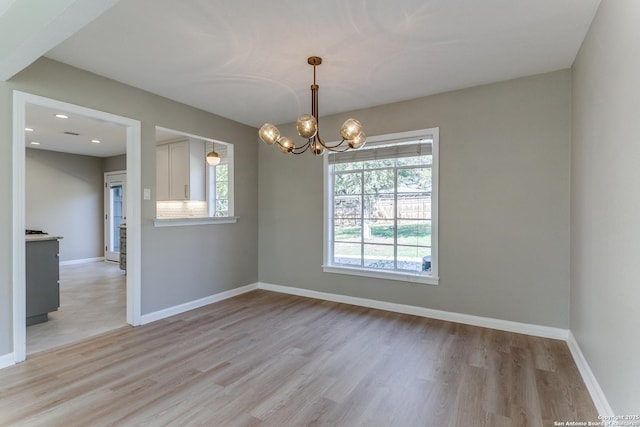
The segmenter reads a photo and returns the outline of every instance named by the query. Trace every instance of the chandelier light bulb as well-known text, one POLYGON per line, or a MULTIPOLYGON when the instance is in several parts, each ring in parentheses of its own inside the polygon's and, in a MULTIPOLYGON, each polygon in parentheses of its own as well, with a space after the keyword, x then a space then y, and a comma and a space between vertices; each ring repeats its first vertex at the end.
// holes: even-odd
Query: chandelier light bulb
POLYGON ((272 145, 280 139, 280 133, 277 127, 270 123, 266 123, 259 129, 259 136, 261 140, 267 144, 272 145))
POLYGON ((352 118, 348 118, 343 124, 341 128, 341 135, 344 140, 352 140, 357 137, 360 132, 362 131, 362 127, 361 123, 357 120, 352 118))
POLYGON ((303 138, 307 139, 312 138, 316 135, 317 131, 317 120, 312 115, 308 114, 302 114, 298 119, 296 125, 297 130, 299 135, 303 138))
POLYGON ((292 152, 295 147, 295 146, 291 138, 284 136, 286 137, 282 137, 277 141, 282 152, 284 153, 288 153, 292 152))
POLYGON ((353 149, 356 149, 360 148, 365 144, 366 140, 366 135, 364 132, 360 132, 357 136, 348 142, 349 147, 353 149))
POLYGON ((324 154, 325 150, 324 146, 323 146, 318 142, 316 141, 311 144, 311 150, 314 155, 320 155, 324 154))

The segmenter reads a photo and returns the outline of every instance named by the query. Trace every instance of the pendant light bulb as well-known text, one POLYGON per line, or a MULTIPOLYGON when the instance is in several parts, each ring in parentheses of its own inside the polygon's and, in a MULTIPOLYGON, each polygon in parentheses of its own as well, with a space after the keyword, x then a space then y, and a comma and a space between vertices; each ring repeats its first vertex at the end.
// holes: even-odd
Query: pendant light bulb
POLYGON ((206 159, 208 165, 214 166, 219 164, 221 160, 219 154, 213 150, 207 154, 206 159))

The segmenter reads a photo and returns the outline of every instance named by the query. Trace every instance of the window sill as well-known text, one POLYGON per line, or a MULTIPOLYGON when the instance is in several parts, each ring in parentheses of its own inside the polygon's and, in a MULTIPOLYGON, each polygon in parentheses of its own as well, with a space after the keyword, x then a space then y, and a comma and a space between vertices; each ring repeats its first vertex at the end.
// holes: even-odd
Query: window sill
POLYGON ((401 272, 391 272, 376 270, 361 268, 338 266, 323 266, 323 271, 329 273, 333 273, 375 278, 400 281, 405 282, 419 283, 433 285, 439 285, 439 277, 401 272))
POLYGON ((238 219, 238 216, 231 216, 229 217, 210 217, 188 218, 156 218, 153 220, 154 224, 154 227, 190 226, 195 225, 219 224, 236 223, 238 219))

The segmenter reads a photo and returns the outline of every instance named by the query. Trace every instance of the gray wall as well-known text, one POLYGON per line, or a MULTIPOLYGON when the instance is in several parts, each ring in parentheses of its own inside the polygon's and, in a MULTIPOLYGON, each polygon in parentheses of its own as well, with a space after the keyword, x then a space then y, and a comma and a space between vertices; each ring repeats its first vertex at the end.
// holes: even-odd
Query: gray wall
POLYGON ((42 58, 8 82, 0 82, 0 199, 7 202, 0 204, 0 322, 0 356, 12 351, 12 288, 11 273, 12 257, 10 236, 12 231, 12 90, 15 89, 139 120, 142 124, 142 188, 152 188, 152 200, 142 202, 142 314, 148 313, 204 297, 257 281, 257 173, 258 167, 256 129, 151 94, 48 59, 42 58), (236 213, 240 218, 237 224, 211 225, 165 228, 154 228, 152 220, 155 215, 155 125, 234 143, 236 164, 235 197, 236 213))
POLYGON ((103 171, 105 172, 126 171, 126 154, 121 155, 109 157, 103 159, 103 171))
POLYGON ((64 236, 60 243, 60 260, 65 261, 91 258, 103 256, 104 231, 102 217, 104 211, 103 172, 103 162, 101 158, 33 149, 26 149, 25 190, 25 218, 26 228, 43 230, 47 233, 64 236))
POLYGON ((612 408, 618 414, 640 414, 640 341, 638 337, 640 326, 640 192, 640 55, 640 3, 636 0, 603 0, 574 64, 573 103, 571 221, 571 329, 612 408))
MULTIPOLYGON (((323 118, 321 128, 324 139, 337 138, 340 124, 350 115, 361 120, 368 136, 440 126, 440 286, 434 286, 326 273, 322 273, 323 211, 323 181, 322 160, 311 155, 285 156, 275 147, 260 144, 259 199, 260 218, 259 235, 259 279, 263 282, 502 319, 563 328, 569 328, 569 186, 571 102, 571 75, 568 70, 489 85, 323 118)), ((297 137, 293 125, 281 128, 283 134, 297 137)))

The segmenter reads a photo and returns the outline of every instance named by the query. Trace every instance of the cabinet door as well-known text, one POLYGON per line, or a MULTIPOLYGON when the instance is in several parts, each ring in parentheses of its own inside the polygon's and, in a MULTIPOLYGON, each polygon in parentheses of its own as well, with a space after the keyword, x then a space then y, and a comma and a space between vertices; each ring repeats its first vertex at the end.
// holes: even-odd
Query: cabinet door
POLYGON ((170 170, 169 177, 169 200, 188 200, 190 192, 189 183, 190 185, 190 172, 189 168, 190 156, 188 141, 169 144, 169 165, 170 170))
POLYGON ((156 199, 162 201, 169 200, 169 145, 161 145, 156 148, 156 186, 157 184, 156 193, 156 199))
POLYGON ((30 317, 43 314, 57 310, 59 306, 59 263, 58 250, 59 248, 57 239, 47 241, 34 241, 26 243, 26 316, 30 317))
POLYGON ((205 142, 198 140, 190 140, 189 144, 190 148, 190 156, 189 173, 190 177, 189 192, 189 200, 206 201, 206 157, 205 142))

